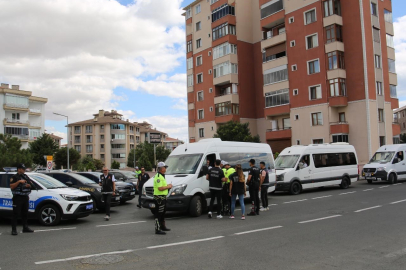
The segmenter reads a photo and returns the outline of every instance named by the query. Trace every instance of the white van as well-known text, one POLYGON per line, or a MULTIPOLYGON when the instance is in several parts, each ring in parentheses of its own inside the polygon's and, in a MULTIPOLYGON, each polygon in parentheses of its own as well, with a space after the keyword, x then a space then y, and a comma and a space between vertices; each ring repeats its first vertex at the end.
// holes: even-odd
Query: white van
POLYGON ((357 181, 359 177, 358 170, 358 162, 356 152, 354 147, 346 143, 334 143, 330 144, 320 144, 304 146, 294 146, 284 149, 277 158, 275 162, 275 168, 277 177, 276 186, 276 191, 287 191, 294 195, 298 194, 305 189, 335 185, 340 185, 341 188, 345 189, 349 187, 351 183, 357 181))
POLYGON ((405 158, 406 144, 397 144, 393 145, 387 145, 380 147, 371 159, 368 164, 365 165, 362 172, 362 176, 370 183, 374 181, 387 181, 391 184, 395 183, 399 180, 406 179, 406 162, 405 158))
MULTIPOLYGON (((224 142, 219 139, 205 139, 195 143, 180 145, 173 151, 165 162, 168 166, 166 174, 166 179, 168 184, 172 184, 173 188, 169 192, 167 202, 167 211, 187 211, 193 216, 200 216, 207 206, 210 198, 209 183, 206 179, 207 168, 206 161, 210 159, 210 165, 213 166, 216 159, 225 160, 233 167, 238 164, 241 164, 246 175, 248 174, 250 159, 255 159, 258 167, 261 161, 265 162, 267 168, 269 173, 269 179, 270 183, 269 192, 273 192, 275 183, 274 160, 272 151, 269 144, 234 142, 224 142)), ((153 204, 153 179, 150 180, 144 184, 142 192, 142 207, 150 209, 153 204)), ((249 196, 248 190, 246 195, 249 196)))

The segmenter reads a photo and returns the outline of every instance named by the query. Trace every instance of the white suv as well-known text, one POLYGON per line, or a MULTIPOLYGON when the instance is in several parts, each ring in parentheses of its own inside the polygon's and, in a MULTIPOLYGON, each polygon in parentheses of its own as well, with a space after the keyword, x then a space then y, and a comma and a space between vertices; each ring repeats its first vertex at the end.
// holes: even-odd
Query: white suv
MULTIPOLYGON (((32 191, 29 197, 29 219, 37 219, 42 225, 49 226, 57 225, 61 219, 75 219, 88 216, 93 212, 93 202, 90 195, 86 192, 76 189, 67 187, 66 185, 51 177, 40 173, 26 173, 33 181, 37 189, 32 191)), ((13 196, 10 187, 10 178, 16 173, 14 172, 10 173, 0 172, 0 217, 12 217, 12 198, 13 196)))

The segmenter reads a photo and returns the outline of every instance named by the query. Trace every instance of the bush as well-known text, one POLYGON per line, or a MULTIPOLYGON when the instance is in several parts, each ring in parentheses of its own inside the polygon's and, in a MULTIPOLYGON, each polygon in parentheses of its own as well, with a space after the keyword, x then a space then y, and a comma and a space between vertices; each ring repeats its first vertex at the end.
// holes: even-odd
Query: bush
POLYGON ((112 169, 120 169, 120 163, 114 160, 112 163, 111 168, 112 169))

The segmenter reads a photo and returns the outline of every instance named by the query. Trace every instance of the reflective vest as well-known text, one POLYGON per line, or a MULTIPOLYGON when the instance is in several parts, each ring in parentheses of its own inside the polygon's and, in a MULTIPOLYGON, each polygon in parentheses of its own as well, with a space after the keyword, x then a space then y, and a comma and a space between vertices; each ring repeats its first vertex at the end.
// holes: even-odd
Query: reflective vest
POLYGON ((157 173, 154 178, 154 195, 163 196, 164 196, 168 195, 168 191, 167 189, 162 191, 159 190, 159 187, 162 187, 167 186, 166 180, 164 176, 160 173, 157 173))
POLYGON ((229 176, 232 176, 230 175, 236 172, 234 168, 228 168, 230 169, 226 170, 225 174, 225 178, 227 178, 226 184, 227 182, 227 184, 230 183, 229 176))

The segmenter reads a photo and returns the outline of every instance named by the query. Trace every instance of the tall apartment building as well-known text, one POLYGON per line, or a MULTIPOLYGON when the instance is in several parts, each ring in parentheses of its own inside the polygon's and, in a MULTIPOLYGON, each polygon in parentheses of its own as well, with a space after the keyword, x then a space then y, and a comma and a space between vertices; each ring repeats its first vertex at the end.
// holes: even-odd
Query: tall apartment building
POLYGON ((391 0, 197 0, 185 8, 187 55, 187 87, 190 142, 213 137, 219 125, 231 120, 250 124, 251 133, 260 136, 262 142, 270 144, 274 152, 279 152, 287 146, 339 142, 348 142, 356 147, 360 163, 367 162, 379 145, 397 143, 400 131, 398 123, 393 123, 393 110, 399 106, 396 91, 397 79, 395 64, 391 0))
POLYGON ((60 149, 61 147, 61 142, 63 138, 53 134, 53 133, 49 134, 48 134, 55 143, 57 144, 60 149))
POLYGON ((404 106, 400 108, 394 110, 394 122, 399 124, 400 126, 400 134, 405 134, 406 132, 406 106, 404 106))
POLYGON ((4 134, 9 134, 20 139, 22 143, 22 148, 28 148, 28 143, 33 141, 44 133, 45 119, 45 104, 49 101, 45 98, 33 96, 31 91, 20 90, 18 85, 12 85, 10 89, 9 84, 2 84, 0 86, 0 104, 4 104, 0 110, 0 119, 3 119, 0 123, 0 132, 4 132, 4 134))

